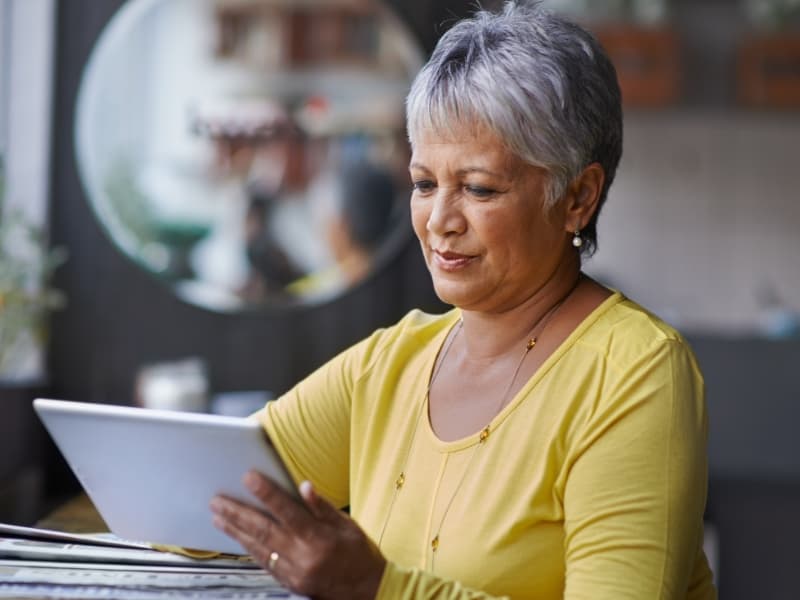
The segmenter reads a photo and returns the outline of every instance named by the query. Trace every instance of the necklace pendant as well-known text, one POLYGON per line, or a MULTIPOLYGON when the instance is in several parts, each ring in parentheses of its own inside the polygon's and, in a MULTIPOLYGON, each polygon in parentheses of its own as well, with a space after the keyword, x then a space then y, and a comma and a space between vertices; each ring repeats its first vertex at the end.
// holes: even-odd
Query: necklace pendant
POLYGON ((536 337, 531 337, 528 341, 526 345, 526 351, 533 349, 537 342, 537 341, 536 337))
POLYGON ((401 472, 395 482, 395 486, 396 490, 398 490, 402 488, 404 484, 405 480, 405 477, 404 472, 401 472))
POLYGON ((438 534, 432 539, 431 543, 432 551, 436 552, 439 546, 439 536, 438 534))
POLYGON ((479 438, 479 443, 484 443, 488 438, 490 434, 490 430, 489 426, 486 426, 481 432, 479 438))

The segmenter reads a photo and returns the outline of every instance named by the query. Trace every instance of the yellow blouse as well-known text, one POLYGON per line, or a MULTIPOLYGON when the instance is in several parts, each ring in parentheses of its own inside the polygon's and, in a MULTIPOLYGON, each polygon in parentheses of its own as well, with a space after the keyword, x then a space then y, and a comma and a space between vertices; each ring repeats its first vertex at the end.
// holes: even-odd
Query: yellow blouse
POLYGON ((262 422, 297 482, 308 478, 324 496, 340 506, 350 505, 352 515, 389 560, 378 595, 380 599, 465 598, 594 599, 710 599, 716 596, 702 548, 702 519, 706 494, 706 418, 702 379, 690 349, 676 331, 618 293, 611 296, 572 333, 490 424, 490 436, 481 444, 478 433, 450 443, 437 439, 427 418, 426 389, 438 351, 459 316, 457 309, 439 317, 413 311, 394 326, 377 332, 329 362, 261 412, 262 422), (403 486, 395 486, 402 471, 403 486))

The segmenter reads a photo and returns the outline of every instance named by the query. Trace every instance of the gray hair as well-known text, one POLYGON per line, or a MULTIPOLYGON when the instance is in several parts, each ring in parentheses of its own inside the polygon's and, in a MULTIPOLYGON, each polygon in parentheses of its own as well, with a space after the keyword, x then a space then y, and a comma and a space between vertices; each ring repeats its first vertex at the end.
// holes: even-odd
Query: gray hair
POLYGON ((568 185, 589 164, 598 162, 605 172, 605 181, 595 214, 582 232, 585 242, 580 251, 589 256, 596 248, 596 220, 614 177, 622 153, 622 120, 621 97, 615 69, 604 50, 593 36, 577 25, 543 9, 538 2, 509 2, 497 13, 480 10, 471 18, 460 21, 441 37, 429 61, 416 77, 406 101, 408 135, 413 148, 416 137, 427 130, 445 133, 461 126, 483 125, 503 140, 510 151, 527 163, 547 169, 551 178, 545 206, 550 210, 562 197, 568 185))

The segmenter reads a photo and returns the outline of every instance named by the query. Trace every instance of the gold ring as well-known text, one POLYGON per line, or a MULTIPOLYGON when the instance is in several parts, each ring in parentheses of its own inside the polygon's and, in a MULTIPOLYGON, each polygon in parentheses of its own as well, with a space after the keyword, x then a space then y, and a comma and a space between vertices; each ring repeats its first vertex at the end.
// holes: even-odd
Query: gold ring
POLYGON ((272 551, 269 556, 268 567, 268 571, 273 571, 280 557, 278 553, 274 551, 272 551))

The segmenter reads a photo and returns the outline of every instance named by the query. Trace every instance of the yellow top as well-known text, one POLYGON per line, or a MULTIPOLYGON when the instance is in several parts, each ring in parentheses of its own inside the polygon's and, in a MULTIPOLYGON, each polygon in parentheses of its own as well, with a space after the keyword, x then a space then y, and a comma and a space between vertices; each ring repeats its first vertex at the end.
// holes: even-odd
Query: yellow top
POLYGON ((702 379, 690 349, 676 331, 618 293, 611 296, 574 331, 492 421, 489 438, 479 445, 479 433, 451 443, 438 440, 427 419, 426 390, 437 354, 447 334, 460 317, 457 309, 439 317, 413 311, 394 326, 377 332, 332 360, 260 413, 262 421, 296 481, 309 479, 322 494, 339 506, 351 505, 351 515, 380 547, 389 561, 378 595, 379 599, 466 598, 595 599, 710 599, 716 596, 702 548, 702 521, 706 492, 706 418, 702 379), (402 470, 405 480, 398 491, 395 484, 402 470), (439 532, 438 547, 434 553, 432 540, 439 532))

